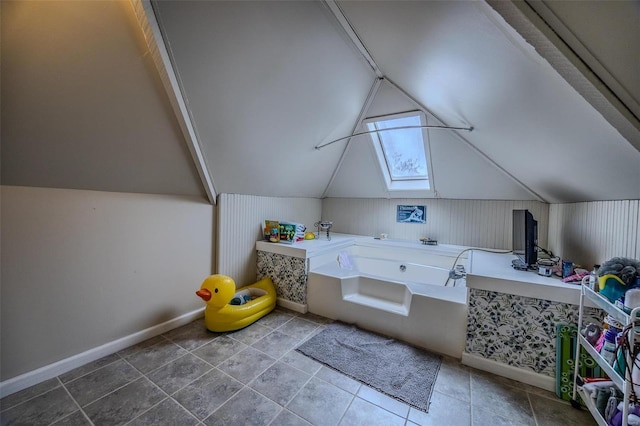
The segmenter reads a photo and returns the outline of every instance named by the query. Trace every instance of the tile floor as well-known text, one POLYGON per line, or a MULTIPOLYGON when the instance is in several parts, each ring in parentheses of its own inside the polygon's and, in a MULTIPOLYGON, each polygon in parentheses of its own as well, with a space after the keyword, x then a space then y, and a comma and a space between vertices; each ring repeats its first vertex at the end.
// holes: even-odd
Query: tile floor
POLYGON ((278 309, 250 326, 237 332, 218 334, 206 331, 202 319, 7 397, 0 400, 0 425, 309 425, 492 425, 591 425, 595 423, 587 412, 574 409, 551 393, 463 366, 456 359, 444 358, 434 389, 428 414, 403 404, 299 354, 293 349, 300 343, 322 329, 327 322, 324 318, 278 309))

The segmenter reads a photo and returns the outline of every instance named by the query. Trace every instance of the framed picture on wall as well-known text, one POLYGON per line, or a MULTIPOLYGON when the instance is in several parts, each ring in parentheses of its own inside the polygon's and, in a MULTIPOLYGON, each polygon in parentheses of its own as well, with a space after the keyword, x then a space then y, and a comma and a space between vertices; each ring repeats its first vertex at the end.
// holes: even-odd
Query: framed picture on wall
POLYGON ((426 205, 397 205, 397 210, 396 221, 399 223, 411 223, 426 224, 426 205))

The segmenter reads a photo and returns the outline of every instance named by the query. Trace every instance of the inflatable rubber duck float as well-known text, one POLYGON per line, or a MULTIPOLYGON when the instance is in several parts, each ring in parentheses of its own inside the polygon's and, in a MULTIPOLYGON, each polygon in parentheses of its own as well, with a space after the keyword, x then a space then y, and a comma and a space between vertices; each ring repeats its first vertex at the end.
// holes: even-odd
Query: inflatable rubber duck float
POLYGON ((255 283, 236 290, 235 280, 227 276, 216 274, 208 277, 204 280, 196 294, 206 302, 205 315, 205 324, 207 329, 214 332, 234 331, 246 327, 273 310, 276 304, 276 291, 271 279, 267 277, 255 283))

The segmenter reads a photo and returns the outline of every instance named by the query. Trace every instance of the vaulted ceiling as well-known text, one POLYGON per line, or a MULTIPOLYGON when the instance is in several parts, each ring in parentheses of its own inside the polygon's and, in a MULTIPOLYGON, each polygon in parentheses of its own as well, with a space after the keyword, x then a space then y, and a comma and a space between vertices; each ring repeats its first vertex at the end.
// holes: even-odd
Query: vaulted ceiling
POLYGON ((2 2, 3 184, 67 187, 138 192, 199 194, 236 193, 275 196, 335 197, 433 197, 471 199, 514 199, 562 202, 640 198, 640 85, 637 71, 640 67, 640 7, 637 2, 456 2, 418 1, 272 2, 164 1, 136 2, 2 2), (424 130, 431 148, 434 192, 389 193, 386 188, 368 135, 314 148, 363 129, 359 124, 365 117, 422 109, 432 124, 474 128, 470 131, 424 130), (157 32, 147 31, 139 10, 147 5, 147 19, 158 22, 157 32), (164 61, 153 45, 166 50, 164 61), (168 86, 166 72, 176 79, 168 86))

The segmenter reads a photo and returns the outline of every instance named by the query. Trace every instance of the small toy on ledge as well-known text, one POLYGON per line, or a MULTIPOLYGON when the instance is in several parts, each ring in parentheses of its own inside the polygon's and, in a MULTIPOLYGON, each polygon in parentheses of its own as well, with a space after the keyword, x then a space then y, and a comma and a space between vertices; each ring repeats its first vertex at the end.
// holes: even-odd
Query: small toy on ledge
POLYGON ((634 259, 619 257, 615 257, 602 264, 597 271, 599 287, 599 292, 613 303, 620 297, 624 295, 627 290, 634 288, 637 281, 637 277, 640 276, 640 261, 634 259))
POLYGON ((434 246, 438 244, 437 240, 426 237, 419 238, 423 245, 434 245, 434 246))

